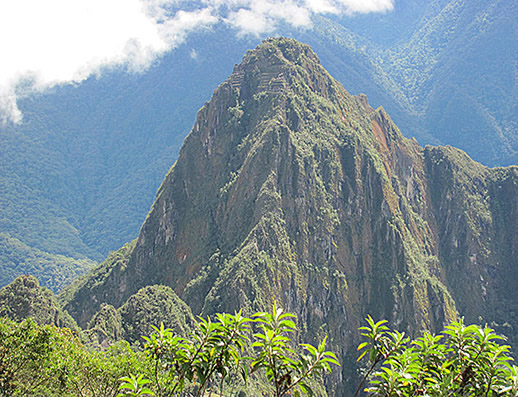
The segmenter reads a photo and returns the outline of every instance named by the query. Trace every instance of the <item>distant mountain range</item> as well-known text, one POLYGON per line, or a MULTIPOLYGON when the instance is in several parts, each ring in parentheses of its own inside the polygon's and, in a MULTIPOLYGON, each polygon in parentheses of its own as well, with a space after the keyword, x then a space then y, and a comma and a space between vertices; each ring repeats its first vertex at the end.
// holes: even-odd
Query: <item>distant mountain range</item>
MULTIPOLYGON (((57 87, 50 92, 24 99, 19 105, 24 115, 23 124, 0 126, 0 187, 0 262, 2 267, 0 285, 4 285, 23 273, 36 274, 43 284, 57 291, 105 256, 136 236, 161 180, 177 156, 179 149, 195 118, 195 114, 248 48, 253 48, 261 40, 239 38, 229 29, 219 26, 212 30, 192 34, 183 45, 165 56, 145 73, 133 75, 114 70, 77 86, 57 87)), ((487 165, 517 164, 517 144, 516 32, 517 4, 506 1, 417 1, 397 0, 391 13, 315 19, 313 29, 293 31, 285 27, 279 28, 279 34, 295 37, 310 44, 320 56, 323 65, 353 94, 365 93, 375 106, 383 105, 407 137, 415 136, 421 144, 451 144, 465 150, 475 159, 487 165)))

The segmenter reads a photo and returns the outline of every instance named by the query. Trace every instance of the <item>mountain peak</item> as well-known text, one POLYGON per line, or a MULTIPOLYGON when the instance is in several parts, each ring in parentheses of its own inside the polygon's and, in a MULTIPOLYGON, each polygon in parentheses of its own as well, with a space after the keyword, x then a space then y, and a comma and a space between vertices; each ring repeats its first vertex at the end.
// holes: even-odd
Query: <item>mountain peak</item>
MULTIPOLYGON (((424 328, 437 330, 457 317, 457 307, 468 318, 490 315, 496 303, 495 275, 487 270, 488 263, 505 263, 510 254, 493 251, 489 241, 482 238, 481 230, 505 230, 506 217, 515 222, 517 213, 503 197, 516 197, 514 185, 500 188, 483 175, 470 177, 463 169, 475 167, 468 159, 460 165, 455 157, 425 151, 414 141, 404 138, 383 108, 372 110, 365 96, 352 96, 324 70, 309 46, 287 39, 269 39, 247 54, 228 79, 199 112, 192 131, 185 141, 177 161, 165 178, 136 243, 88 277, 64 306, 83 325, 103 301, 118 308, 142 287, 164 283, 186 302, 196 316, 239 310, 263 310, 275 301, 305 321, 308 339, 316 338, 319 332, 328 333, 344 363, 350 360, 358 342, 353 335, 367 313, 393 321, 409 334, 424 328), (502 216, 492 225, 490 193, 500 203, 502 216)), ((346 380, 353 375, 345 365, 335 395, 350 395, 346 380)))
MULTIPOLYGON (((348 192, 361 186, 359 179, 367 169, 375 174, 378 194, 392 196, 386 199, 392 205, 379 207, 392 215, 400 212, 389 181, 396 175, 397 161, 394 156, 397 150, 415 157, 417 148, 402 138, 398 130, 383 110, 373 111, 364 95, 352 96, 322 67, 317 57, 308 45, 287 38, 272 38, 264 41, 255 49, 248 52, 229 78, 215 91, 213 97, 199 112, 193 129, 185 141, 177 161, 166 177, 141 232, 134 250, 127 259, 127 266, 116 265, 108 272, 119 273, 118 288, 103 291, 106 301, 117 306, 143 286, 156 283, 169 285, 182 297, 190 290, 201 269, 216 256, 231 257, 246 239, 263 239, 254 236, 271 215, 290 225, 288 234, 283 236, 272 234, 265 244, 278 251, 279 241, 295 241, 298 235, 308 239, 298 247, 287 248, 282 255, 295 255, 300 263, 318 263, 330 260, 329 253, 314 255, 308 227, 319 231, 319 239, 328 240, 327 234, 336 220, 330 199, 337 188, 348 192), (326 213, 306 220, 302 210, 312 214, 314 205, 326 213), (344 184, 337 179, 348 175, 349 181, 344 184), (323 202, 330 208, 323 210, 323 202), (163 261, 167 257, 167 266, 163 261)), ((194 313, 205 310, 201 299, 190 298, 194 313)))
POLYGON ((311 89, 326 95, 327 88, 331 82, 331 78, 321 65, 318 58, 309 45, 301 43, 293 39, 282 38, 270 38, 265 40, 254 49, 248 51, 239 65, 235 65, 233 73, 225 83, 230 85, 240 96, 245 97, 255 95, 262 92, 272 94, 284 93, 288 90, 293 90, 297 84, 309 85, 311 89))
POLYGON ((320 61, 309 45, 300 42, 294 39, 282 37, 272 38, 274 37, 266 39, 253 50, 249 50, 245 56, 242 63, 243 64, 260 59, 269 62, 273 65, 281 63, 288 64, 297 64, 301 65, 304 62, 312 62, 320 64, 320 61))

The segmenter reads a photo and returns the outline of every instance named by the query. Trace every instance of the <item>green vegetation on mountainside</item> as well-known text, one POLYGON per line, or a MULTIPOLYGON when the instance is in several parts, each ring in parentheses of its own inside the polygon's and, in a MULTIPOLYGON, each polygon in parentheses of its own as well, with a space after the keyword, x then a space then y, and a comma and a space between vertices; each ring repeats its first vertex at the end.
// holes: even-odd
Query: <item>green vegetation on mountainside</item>
POLYGON ((32 276, 20 276, 14 281, 0 290, 0 317, 5 317, 18 322, 28 318, 33 318, 38 324, 51 324, 76 331, 78 330, 77 324, 67 312, 62 310, 52 292, 44 287, 40 287, 38 280, 32 276))
POLYGON ((422 113, 425 130, 439 142, 457 147, 469 153, 471 157, 488 165, 508 165, 518 163, 518 142, 516 112, 518 105, 516 94, 516 74, 514 68, 517 58, 515 47, 517 31, 515 21, 518 16, 518 5, 504 0, 492 2, 454 0, 447 2, 432 2, 429 13, 425 16, 409 41, 384 51, 383 68, 403 92, 416 111, 422 113))
MULTIPOLYGON (((75 261, 85 259, 97 261, 136 236, 162 177, 172 163, 198 109, 247 48, 256 44, 257 40, 231 39, 235 32, 216 26, 212 31, 199 32, 189 37, 184 45, 164 57, 143 74, 134 74, 113 70, 76 86, 60 86, 47 93, 23 99, 19 103, 25 117, 21 125, 0 125, 0 143, 3 150, 0 159, 0 226, 3 234, 24 244, 9 248, 12 257, 60 255, 75 261)), ((367 94, 373 104, 384 106, 407 136, 415 136, 421 144, 451 144, 465 150, 475 159, 489 165, 505 165, 517 162, 516 89, 515 48, 517 4, 509 1, 397 0, 394 11, 380 14, 314 18, 312 29, 293 31, 283 27, 278 30, 308 43, 320 54, 323 64, 350 92, 367 94)), ((56 291, 81 271, 62 264, 60 258, 47 274, 38 274, 42 284, 56 291)), ((40 264, 9 259, 9 268, 0 284, 5 285, 19 275, 32 272, 40 264)), ((0 257, 9 256, 0 248, 0 257)))
POLYGON ((162 323, 167 328, 172 329, 175 334, 185 336, 191 330, 194 323, 194 318, 188 305, 178 297, 170 287, 159 285, 144 287, 132 296, 121 306, 119 310, 123 327, 123 331, 124 339, 133 344, 141 342, 142 335, 148 335, 152 333, 152 325, 162 323))
POLYGON ((96 263, 88 259, 76 259, 67 257, 62 255, 50 254, 28 246, 17 239, 8 237, 5 233, 0 233, 0 262, 2 265, 2 270, 0 274, 0 285, 6 285, 14 279, 22 274, 30 274, 41 280, 43 284, 56 293, 60 292, 64 287, 69 285, 73 280, 92 269, 96 263))

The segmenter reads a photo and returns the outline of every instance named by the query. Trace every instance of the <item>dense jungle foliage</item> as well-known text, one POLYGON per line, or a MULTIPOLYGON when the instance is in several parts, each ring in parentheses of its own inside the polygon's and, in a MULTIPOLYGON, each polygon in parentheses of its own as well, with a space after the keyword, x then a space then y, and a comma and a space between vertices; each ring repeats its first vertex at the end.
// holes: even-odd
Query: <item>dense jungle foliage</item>
MULTIPOLYGON (((19 323, 0 317, 0 396, 160 396, 296 396, 305 395, 326 396, 323 375, 339 365, 334 354, 326 350, 326 337, 315 346, 296 342, 298 333, 295 316, 274 306, 271 312, 262 312, 246 317, 241 314, 218 314, 212 319, 199 319, 185 338, 160 324, 150 336, 144 336, 144 349, 131 348, 127 342, 117 342, 104 349, 87 347, 81 342, 82 334, 52 325, 40 325, 30 318, 19 323)), ((487 326, 465 325, 462 320, 449 325, 438 335, 427 333, 412 340, 402 332, 387 328, 385 320, 375 322, 369 315, 360 330, 364 340, 358 347, 360 354, 358 361, 365 360, 365 365, 358 375, 358 385, 355 395, 386 396, 516 396, 518 392, 518 367, 512 364, 510 347, 502 343, 504 339, 487 326)))

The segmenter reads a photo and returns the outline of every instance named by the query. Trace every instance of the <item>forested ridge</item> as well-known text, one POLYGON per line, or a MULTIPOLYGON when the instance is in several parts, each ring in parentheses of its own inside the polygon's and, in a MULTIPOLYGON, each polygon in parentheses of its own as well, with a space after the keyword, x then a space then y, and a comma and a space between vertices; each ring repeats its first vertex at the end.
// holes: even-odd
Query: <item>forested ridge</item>
POLYGON ((165 55, 141 75, 115 69, 74 87, 65 85, 20 101, 23 123, 0 125, 0 285, 0 365, 0 392, 4 395, 199 395, 286 395, 349 396, 365 394, 376 396, 516 396, 518 379, 512 351, 518 342, 518 171, 517 162, 515 45, 517 4, 504 1, 399 0, 390 14, 314 17, 311 29, 278 28, 291 38, 235 38, 230 28, 217 25, 211 30, 193 33, 182 46, 165 55))

